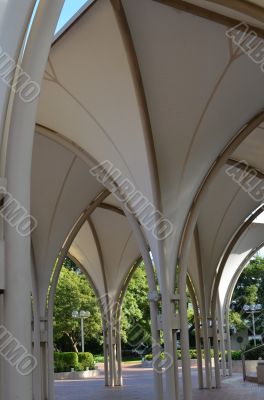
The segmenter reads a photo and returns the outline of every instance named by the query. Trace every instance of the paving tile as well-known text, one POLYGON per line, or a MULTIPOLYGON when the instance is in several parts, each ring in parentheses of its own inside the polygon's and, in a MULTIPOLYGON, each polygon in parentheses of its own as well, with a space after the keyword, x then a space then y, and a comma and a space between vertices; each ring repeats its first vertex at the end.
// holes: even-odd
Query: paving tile
MULTIPOLYGON (((139 368, 135 369, 126 369, 124 372, 124 387, 115 389, 105 388, 103 378, 99 377, 83 381, 60 381, 55 382, 55 386, 56 400, 145 400, 152 400, 154 395, 153 384, 153 376, 151 370, 143 370, 139 368)), ((192 370, 193 387, 193 400, 239 400, 243 399, 248 400, 263 400, 264 396, 264 386, 260 386, 250 383, 243 383, 241 375, 235 375, 231 378, 225 379, 222 384, 222 388, 218 390, 201 390, 197 389, 197 373, 192 370)))

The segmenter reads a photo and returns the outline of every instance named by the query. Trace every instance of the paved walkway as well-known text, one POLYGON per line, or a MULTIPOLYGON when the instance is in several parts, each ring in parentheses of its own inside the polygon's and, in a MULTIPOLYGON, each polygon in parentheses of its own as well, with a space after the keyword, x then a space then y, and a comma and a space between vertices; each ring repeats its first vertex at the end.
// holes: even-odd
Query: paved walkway
MULTIPOLYGON (((115 389, 105 388, 103 377, 94 378, 84 381, 59 381, 55 382, 56 400, 152 400, 154 395, 152 371, 139 368, 130 368, 124 370, 124 387, 115 389)), ((223 380, 222 390, 199 390, 194 388, 193 400, 243 400, 263 400, 264 396, 264 386, 259 386, 255 384, 247 383, 243 383, 240 375, 234 375, 234 377, 223 380)), ((193 370, 193 383, 197 388, 197 374, 193 370)))

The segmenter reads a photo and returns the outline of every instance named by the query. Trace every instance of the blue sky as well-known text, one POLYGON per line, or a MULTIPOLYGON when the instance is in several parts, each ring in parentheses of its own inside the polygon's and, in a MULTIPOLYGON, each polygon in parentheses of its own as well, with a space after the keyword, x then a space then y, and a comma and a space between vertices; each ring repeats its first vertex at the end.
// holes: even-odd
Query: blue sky
POLYGON ((56 30, 57 33, 67 22, 83 5, 87 3, 87 5, 93 1, 91 0, 65 0, 65 3, 60 17, 58 23, 56 30))

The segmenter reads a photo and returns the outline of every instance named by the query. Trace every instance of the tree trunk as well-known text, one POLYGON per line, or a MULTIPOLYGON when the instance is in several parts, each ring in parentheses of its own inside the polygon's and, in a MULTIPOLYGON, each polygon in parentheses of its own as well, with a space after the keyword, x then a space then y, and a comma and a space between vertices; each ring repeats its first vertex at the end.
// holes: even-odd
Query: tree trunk
POLYGON ((64 332, 69 339, 70 339, 74 352, 78 353, 79 351, 77 345, 77 343, 74 339, 68 332, 64 331, 64 332))

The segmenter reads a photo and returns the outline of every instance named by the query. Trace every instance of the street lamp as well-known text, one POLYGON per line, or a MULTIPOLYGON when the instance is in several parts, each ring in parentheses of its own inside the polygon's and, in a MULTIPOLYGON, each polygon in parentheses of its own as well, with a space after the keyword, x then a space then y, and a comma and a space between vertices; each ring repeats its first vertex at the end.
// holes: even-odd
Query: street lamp
POLYGON ((255 321, 255 313, 260 312, 262 309, 262 305, 260 304, 255 304, 251 305, 244 305, 243 310, 247 313, 251 314, 252 316, 253 332, 254 340, 254 344, 256 348, 256 338, 255 321))
POLYGON ((88 311, 84 311, 82 310, 79 312, 75 310, 72 313, 72 318, 76 319, 80 319, 81 321, 81 334, 82 348, 82 352, 84 352, 84 319, 90 317, 90 312, 88 311))

